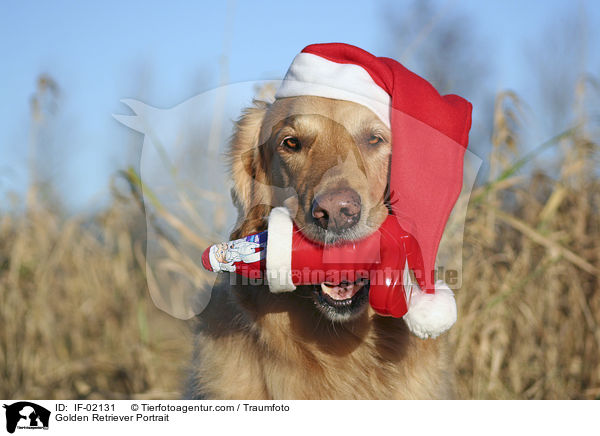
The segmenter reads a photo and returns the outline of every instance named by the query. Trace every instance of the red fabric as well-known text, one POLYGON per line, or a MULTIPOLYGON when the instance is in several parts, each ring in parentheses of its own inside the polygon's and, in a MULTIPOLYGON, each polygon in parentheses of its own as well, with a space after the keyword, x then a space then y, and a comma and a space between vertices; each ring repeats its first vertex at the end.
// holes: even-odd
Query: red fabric
POLYGON ((365 69, 376 83, 392 97, 392 107, 397 110, 402 111, 438 130, 466 148, 468 144, 468 135, 471 125, 471 117, 472 105, 466 100, 456 95, 449 95, 441 96, 429 82, 412 72, 393 59, 375 56, 366 51, 351 45, 340 43, 329 43, 327 44, 315 44, 305 47, 301 52, 314 54, 336 63, 355 64, 365 69))
MULTIPOLYGON (((434 276, 435 260, 440 240, 448 218, 462 187, 462 173, 464 150, 468 145, 468 135, 471 125, 472 106, 467 100, 455 95, 441 96, 429 82, 410 71, 393 59, 377 57, 359 48, 346 44, 333 43, 309 45, 302 52, 316 55, 337 63, 356 64, 365 69, 376 83, 392 97, 391 124, 393 148, 390 181, 392 200, 392 209, 402 227, 408 230, 417 240, 423 255, 422 271, 417 278, 422 289, 430 293, 434 292, 434 276)), ((417 272, 417 265, 408 265, 417 272)))

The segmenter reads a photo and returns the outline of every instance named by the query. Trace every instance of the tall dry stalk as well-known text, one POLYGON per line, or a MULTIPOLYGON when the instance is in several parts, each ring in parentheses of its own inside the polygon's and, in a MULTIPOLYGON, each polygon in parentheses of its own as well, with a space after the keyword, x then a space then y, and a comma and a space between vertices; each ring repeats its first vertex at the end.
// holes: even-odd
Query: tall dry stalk
POLYGON ((52 212, 37 209, 26 218, 5 213, 0 219, 0 398, 174 398, 178 396, 191 341, 186 326, 162 313, 152 305, 146 290, 141 242, 133 238, 136 223, 141 217, 122 203, 89 221, 78 218, 62 220, 52 212))
MULTIPOLYGON (((573 128, 559 135, 538 150, 560 143, 563 152, 556 151, 556 159, 562 163, 558 177, 547 170, 537 169, 527 174, 517 174, 524 164, 523 157, 500 154, 514 136, 508 126, 516 121, 498 103, 495 116, 494 150, 490 159, 495 165, 492 180, 475 194, 468 216, 465 239, 464 285, 457 295, 460 318, 450 337, 456 346, 455 362, 458 372, 459 395, 464 398, 595 398, 600 396, 600 291, 598 287, 600 274, 600 230, 599 199, 600 185, 597 170, 586 163, 598 152, 598 144, 585 134, 585 119, 580 114, 573 128), (569 182, 574 176, 578 183, 569 182)), ((526 156, 534 160, 535 152, 526 156)))

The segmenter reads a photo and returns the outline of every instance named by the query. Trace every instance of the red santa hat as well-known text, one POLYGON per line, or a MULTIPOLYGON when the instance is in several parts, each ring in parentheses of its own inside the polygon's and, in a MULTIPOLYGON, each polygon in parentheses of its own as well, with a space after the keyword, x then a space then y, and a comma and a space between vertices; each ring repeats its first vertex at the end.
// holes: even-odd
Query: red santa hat
MULTIPOLYGON (((405 319, 412 330, 422 331, 425 338, 449 327, 456 318, 456 306, 450 289, 441 282, 435 283, 434 275, 437 250, 448 218, 462 188, 464 152, 468 144, 472 107, 468 101, 456 95, 440 95, 431 84, 393 59, 375 56, 357 47, 340 43, 308 45, 295 57, 275 96, 279 98, 309 95, 356 102, 369 108, 392 130, 392 153, 390 177, 391 207, 400 225, 416 239, 421 252, 420 259, 407 266, 415 273, 421 292, 413 297, 405 319)), ((276 228, 270 225, 269 232, 277 232, 276 228)), ((283 233, 291 224, 285 223, 283 233)))

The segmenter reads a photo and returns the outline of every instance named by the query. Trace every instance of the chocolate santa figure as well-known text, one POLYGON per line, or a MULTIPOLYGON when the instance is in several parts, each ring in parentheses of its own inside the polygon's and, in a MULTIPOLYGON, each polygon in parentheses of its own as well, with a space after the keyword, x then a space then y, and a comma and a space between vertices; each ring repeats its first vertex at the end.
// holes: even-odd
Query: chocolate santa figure
POLYGON ((254 264, 258 265, 265 257, 266 234, 252 235, 236 240, 213 245, 206 250, 203 262, 210 267, 209 269, 215 272, 235 272, 240 266, 240 264, 254 264))

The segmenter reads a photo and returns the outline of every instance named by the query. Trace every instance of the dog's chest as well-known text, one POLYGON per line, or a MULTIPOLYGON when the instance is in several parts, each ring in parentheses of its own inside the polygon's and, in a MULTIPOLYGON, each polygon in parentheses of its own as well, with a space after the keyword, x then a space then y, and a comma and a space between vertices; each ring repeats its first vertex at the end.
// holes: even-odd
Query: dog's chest
POLYGON ((407 363, 401 358, 392 360, 382 355, 374 342, 365 342, 344 353, 330 352, 314 344, 299 344, 291 350, 288 348, 285 355, 276 350, 263 357, 262 365, 266 389, 271 398, 306 399, 388 399, 412 397, 408 392, 400 392, 411 388, 407 382, 401 388, 403 373, 407 373, 407 363))

